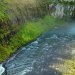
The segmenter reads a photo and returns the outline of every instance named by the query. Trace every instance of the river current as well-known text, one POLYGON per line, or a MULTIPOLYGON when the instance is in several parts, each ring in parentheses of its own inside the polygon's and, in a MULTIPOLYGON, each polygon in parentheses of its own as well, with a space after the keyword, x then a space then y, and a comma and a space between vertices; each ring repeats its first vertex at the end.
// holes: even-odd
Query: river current
POLYGON ((26 46, 23 47, 19 49, 17 53, 7 61, 6 60, 5 66, 6 70, 4 74, 2 75, 62 75, 62 73, 60 71, 59 72, 55 66, 54 67, 53 69, 52 66, 54 64, 63 63, 64 61, 64 60, 73 58, 75 53, 75 49, 74 51, 75 45, 75 24, 73 21, 72 23, 68 23, 68 25, 64 24, 66 25, 60 27, 56 27, 52 30, 49 31, 43 34, 36 40, 26 46))

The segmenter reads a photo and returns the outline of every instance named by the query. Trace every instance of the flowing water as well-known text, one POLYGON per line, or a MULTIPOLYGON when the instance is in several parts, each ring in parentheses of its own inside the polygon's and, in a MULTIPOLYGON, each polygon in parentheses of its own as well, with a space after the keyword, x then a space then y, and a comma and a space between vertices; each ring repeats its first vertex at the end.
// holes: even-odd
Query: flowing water
MULTIPOLYGON (((63 63, 63 61, 67 59, 70 59, 75 56, 73 56, 75 52, 74 48, 75 44, 75 24, 74 22, 72 23, 71 21, 67 27, 66 25, 58 28, 56 27, 54 30, 50 31, 47 32, 42 35, 41 37, 37 38, 37 40, 24 47, 22 47, 22 48, 18 50, 17 54, 14 54, 13 57, 12 57, 6 62, 4 66, 5 66, 5 70, 2 66, 2 64, 0 64, 0 75, 5 71, 6 72, 2 75, 62 75, 62 73, 56 70, 56 67, 52 68, 53 63, 54 64, 63 63)), ((51 15, 55 17, 66 18, 74 17, 75 15, 74 16, 75 12, 74 14, 75 9, 75 5, 65 5, 58 2, 58 0, 52 0, 50 1, 53 1, 53 3, 49 5, 46 6, 49 6, 43 9, 44 8, 37 8, 37 2, 32 2, 36 0, 34 0, 27 5, 25 5, 26 1, 22 0, 21 2, 16 0, 13 0, 16 2, 10 2, 9 4, 12 8, 12 10, 9 10, 8 13, 9 14, 12 16, 9 22, 10 24, 14 25, 18 24, 19 25, 26 22, 28 20, 34 19, 35 18, 39 18, 41 16, 48 15, 46 14, 51 15), (55 1, 55 4, 54 2, 55 1)), ((66 1, 73 1, 74 3, 74 0, 63 0, 66 1)), ((31 0, 27 1, 29 2, 31 0)), ((62 0, 60 1, 63 2, 62 0)))
POLYGON ((37 38, 37 40, 29 44, 28 45, 21 48, 20 48, 18 52, 6 62, 5 66, 6 70, 4 74, 2 75, 62 75, 62 73, 61 72, 57 70, 56 66, 53 67, 55 68, 51 68, 54 66, 51 65, 61 63, 63 64, 64 60, 73 58, 75 53, 74 47, 75 45, 75 23, 73 22, 69 23, 68 24, 70 25, 66 25, 59 27, 54 27, 56 28, 51 31, 49 31, 43 34, 41 37, 37 38))
POLYGON ((1 63, 0 66, 0 75, 2 75, 2 74, 5 70, 4 66, 3 68, 1 63))

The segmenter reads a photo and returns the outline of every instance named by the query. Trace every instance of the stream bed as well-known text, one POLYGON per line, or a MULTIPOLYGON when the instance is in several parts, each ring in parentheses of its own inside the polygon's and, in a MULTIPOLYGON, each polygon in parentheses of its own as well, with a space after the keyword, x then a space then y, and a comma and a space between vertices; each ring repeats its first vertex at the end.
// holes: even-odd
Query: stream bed
POLYGON ((58 71, 56 67, 54 65, 54 69, 53 67, 50 67, 54 64, 62 63, 63 65, 64 60, 68 59, 72 59, 70 58, 75 57, 71 55, 73 54, 74 55, 75 51, 74 49, 75 45, 75 23, 73 22, 74 23, 69 23, 69 25, 65 25, 60 27, 57 27, 51 31, 49 31, 45 33, 38 38, 37 39, 37 40, 31 43, 24 47, 20 48, 20 50, 18 50, 17 54, 16 54, 7 61, 5 65, 6 70, 4 74, 2 75, 61 75, 63 74, 59 71, 58 71))

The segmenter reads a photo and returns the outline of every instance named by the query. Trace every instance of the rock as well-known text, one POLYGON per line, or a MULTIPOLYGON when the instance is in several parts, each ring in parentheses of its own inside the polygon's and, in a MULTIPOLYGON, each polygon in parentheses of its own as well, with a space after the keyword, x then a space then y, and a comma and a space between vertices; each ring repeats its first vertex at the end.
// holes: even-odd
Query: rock
POLYGON ((35 41, 32 43, 37 44, 38 44, 38 41, 35 41))
POLYGON ((72 54, 75 54, 75 50, 72 50, 72 54))

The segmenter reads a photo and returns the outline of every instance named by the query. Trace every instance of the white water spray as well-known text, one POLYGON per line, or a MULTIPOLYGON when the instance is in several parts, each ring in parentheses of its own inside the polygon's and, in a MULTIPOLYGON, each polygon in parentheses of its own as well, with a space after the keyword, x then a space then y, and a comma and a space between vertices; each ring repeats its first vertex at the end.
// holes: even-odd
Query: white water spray
POLYGON ((2 75, 4 73, 5 69, 2 65, 1 63, 0 66, 0 75, 2 75))

